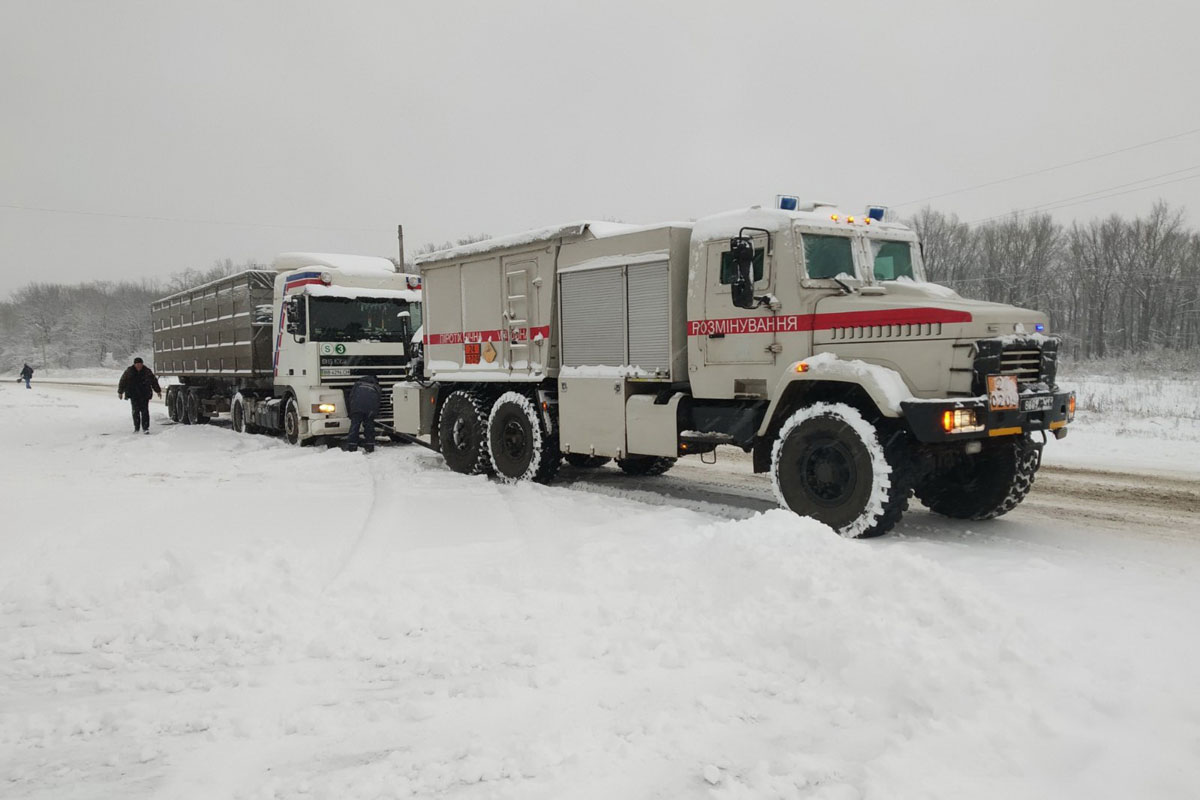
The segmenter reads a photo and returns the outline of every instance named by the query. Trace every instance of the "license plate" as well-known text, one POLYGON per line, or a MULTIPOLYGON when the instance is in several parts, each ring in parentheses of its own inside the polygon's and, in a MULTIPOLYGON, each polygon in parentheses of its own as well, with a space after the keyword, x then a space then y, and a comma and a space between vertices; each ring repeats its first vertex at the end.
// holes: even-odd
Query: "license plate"
POLYGON ((1021 399, 1021 411, 1026 412, 1030 412, 1045 411, 1051 409, 1053 405, 1053 396, 1035 396, 1021 399))
POLYGON ((1016 376, 990 375, 987 379, 989 407, 993 410, 1008 410, 1017 408, 1019 396, 1016 376))

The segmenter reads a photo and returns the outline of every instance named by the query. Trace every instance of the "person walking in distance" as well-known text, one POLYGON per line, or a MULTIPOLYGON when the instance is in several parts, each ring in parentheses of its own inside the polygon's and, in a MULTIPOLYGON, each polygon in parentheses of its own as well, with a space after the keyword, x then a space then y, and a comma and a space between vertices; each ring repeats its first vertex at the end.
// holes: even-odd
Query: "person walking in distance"
POLYGON ((162 395, 158 380, 151 370, 144 365, 143 359, 139 357, 134 359, 133 364, 125 370, 119 381, 118 394, 119 398, 128 398, 131 404, 135 433, 140 431, 149 434, 149 404, 152 394, 162 395))
POLYGON ((360 426, 365 434, 363 445, 364 452, 369 453, 374 452, 375 440, 374 419, 379 410, 381 389, 377 379, 374 375, 365 375, 357 380, 349 392, 348 401, 351 422, 346 444, 346 450, 354 453, 357 449, 360 426))
POLYGON ((21 371, 19 380, 24 380, 27 389, 31 388, 30 383, 34 370, 28 363, 24 363, 23 369, 21 371))

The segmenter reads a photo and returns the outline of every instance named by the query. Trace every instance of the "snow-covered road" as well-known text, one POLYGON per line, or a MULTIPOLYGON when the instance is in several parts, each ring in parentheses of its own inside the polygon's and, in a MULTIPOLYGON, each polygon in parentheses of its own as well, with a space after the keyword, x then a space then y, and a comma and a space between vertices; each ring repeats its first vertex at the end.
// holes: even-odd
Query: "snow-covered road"
POLYGON ((1193 685, 1200 654, 1200 478, 1186 474, 1128 476, 1050 462, 1028 502, 1003 520, 978 525, 949 522, 915 507, 891 537, 851 542, 773 507, 765 484, 732 458, 712 467, 683 464, 659 479, 564 470, 560 486, 510 486, 446 472, 435 455, 414 447, 389 447, 370 457, 286 445, 265 437, 240 437, 223 427, 168 426, 156 404, 154 436, 129 434, 128 407, 106 390, 1 384, 4 510, 0 568, 0 797, 416 797, 1186 798, 1200 786, 1200 694, 1193 685))

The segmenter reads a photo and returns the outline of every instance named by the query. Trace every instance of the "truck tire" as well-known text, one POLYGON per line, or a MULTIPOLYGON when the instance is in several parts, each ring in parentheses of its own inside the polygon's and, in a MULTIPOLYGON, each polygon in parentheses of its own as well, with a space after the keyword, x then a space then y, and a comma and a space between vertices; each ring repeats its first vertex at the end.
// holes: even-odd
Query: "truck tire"
POLYGON ((506 482, 529 480, 548 483, 557 472, 561 459, 556 442, 546 429, 536 406, 530 398, 518 392, 505 392, 494 402, 487 423, 487 442, 490 461, 497 477, 506 482))
POLYGON ((486 473, 491 466, 487 443, 487 416, 484 402, 477 394, 468 390, 456 390, 449 395, 443 405, 439 419, 438 439, 441 452, 446 463, 453 471, 469 475, 486 473))
POLYGON ((283 434, 286 441, 292 445, 298 445, 302 444, 302 440, 300 431, 301 425, 300 418, 296 401, 294 397, 289 397, 285 407, 283 418, 283 434))
POLYGON ((609 463, 612 459, 608 457, 591 455, 582 453, 569 453, 564 456, 567 463, 573 467, 580 469, 592 469, 601 467, 609 463))
POLYGON ((188 424, 203 424, 208 421, 208 417, 204 415, 202 402, 198 393, 194 391, 187 391, 185 401, 186 419, 188 424))
POLYGON ((179 388, 174 395, 174 403, 173 407, 175 416, 179 422, 186 425, 191 424, 188 418, 186 405, 187 391, 185 388, 179 388))
POLYGON ((981 453, 966 456, 952 467, 930 475, 916 487, 916 497, 933 512, 956 519, 985 520, 1001 516, 1018 506, 1031 490, 1040 461, 1040 447, 1024 435, 983 442, 981 453))
POLYGON ((910 489, 894 474, 876 430, 857 409, 842 403, 817 403, 796 411, 785 421, 772 448, 771 472, 774 491, 781 505, 802 516, 808 516, 826 524, 846 538, 868 538, 884 534, 897 523, 906 508, 910 489))
POLYGON ((242 395, 238 392, 232 400, 230 413, 233 430, 237 433, 244 434, 248 432, 245 416, 245 408, 242 395))
POLYGON ((631 456, 629 457, 616 459, 617 466, 628 475, 635 476, 657 476, 665 473, 676 463, 677 459, 668 457, 644 456, 631 456))
POLYGON ((177 423, 181 421, 180 406, 179 408, 178 397, 179 392, 176 386, 169 386, 166 391, 165 404, 167 408, 169 418, 173 421, 177 423))

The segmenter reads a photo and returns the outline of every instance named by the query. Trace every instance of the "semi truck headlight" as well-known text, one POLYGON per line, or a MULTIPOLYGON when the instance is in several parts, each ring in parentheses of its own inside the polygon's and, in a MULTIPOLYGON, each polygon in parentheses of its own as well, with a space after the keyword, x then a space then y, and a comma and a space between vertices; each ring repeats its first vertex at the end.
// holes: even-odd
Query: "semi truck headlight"
POLYGON ((944 429, 947 433, 966 433, 982 431, 985 427, 981 424, 976 409, 956 409, 943 412, 942 424, 944 429))
POLYGON ((323 403, 319 404, 313 404, 312 409, 313 413, 332 414, 336 412, 336 405, 331 403, 323 403))

